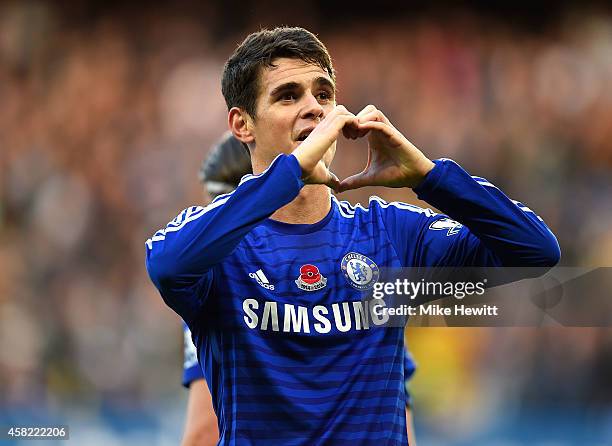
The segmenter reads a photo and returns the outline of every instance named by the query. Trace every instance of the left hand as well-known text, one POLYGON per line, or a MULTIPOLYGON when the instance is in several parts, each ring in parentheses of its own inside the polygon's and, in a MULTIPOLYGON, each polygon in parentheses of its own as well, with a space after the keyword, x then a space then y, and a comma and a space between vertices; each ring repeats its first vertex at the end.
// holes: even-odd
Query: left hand
POLYGON ((434 163, 430 160, 395 128, 381 111, 372 105, 368 105, 357 115, 360 134, 367 134, 369 154, 365 169, 360 173, 349 177, 340 182, 338 192, 354 189, 366 186, 407 187, 413 188, 420 184, 430 170, 434 167, 434 163))

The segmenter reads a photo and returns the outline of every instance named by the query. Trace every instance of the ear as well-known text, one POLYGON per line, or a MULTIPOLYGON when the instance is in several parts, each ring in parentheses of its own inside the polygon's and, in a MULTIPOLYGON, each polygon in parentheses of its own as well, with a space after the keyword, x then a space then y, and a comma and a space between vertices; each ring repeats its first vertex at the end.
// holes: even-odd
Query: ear
POLYGON ((232 107, 228 114, 228 119, 229 127, 236 139, 248 145, 252 144, 255 140, 255 136, 253 130, 254 126, 253 121, 249 114, 237 107, 232 107))

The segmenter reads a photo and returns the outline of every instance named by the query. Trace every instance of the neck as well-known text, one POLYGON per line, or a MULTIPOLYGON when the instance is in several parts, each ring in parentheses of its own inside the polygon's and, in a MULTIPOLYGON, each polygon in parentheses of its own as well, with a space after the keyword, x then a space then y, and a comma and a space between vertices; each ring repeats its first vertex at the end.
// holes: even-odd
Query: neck
POLYGON ((281 222, 293 224, 313 224, 322 220, 328 213, 331 207, 330 190, 326 185, 307 185, 302 188, 299 195, 295 199, 272 214, 271 218, 281 222))
MULTIPOLYGON (((276 211, 271 215, 271 219, 285 223, 294 224, 313 224, 318 222, 325 218, 331 207, 331 193, 329 187, 325 185, 306 185, 301 190, 298 196, 291 202, 276 211)), ((262 172, 268 167, 272 160, 262 160, 255 156, 253 151, 251 151, 253 173, 258 174, 262 172)))

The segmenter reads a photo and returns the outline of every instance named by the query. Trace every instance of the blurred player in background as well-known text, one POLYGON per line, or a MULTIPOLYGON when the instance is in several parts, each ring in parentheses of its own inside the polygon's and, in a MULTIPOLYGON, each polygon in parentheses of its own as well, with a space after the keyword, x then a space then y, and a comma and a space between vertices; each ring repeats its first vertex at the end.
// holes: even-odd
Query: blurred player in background
POLYGON ((283 27, 250 34, 225 64, 222 83, 231 132, 249 147, 254 174, 243 178, 234 192, 219 196, 208 207, 190 206, 146 241, 146 267, 165 302, 189 325, 218 415, 221 445, 272 445, 357 444, 406 445, 403 327, 389 327, 361 298, 363 291, 374 287, 381 267, 516 266, 550 268, 558 262, 561 254, 555 236, 531 209, 510 199, 486 179, 471 176, 451 159, 430 160, 403 136, 373 104, 355 115, 336 102, 335 76, 328 50, 313 34, 304 29, 283 27), (413 188, 417 196, 449 216, 403 203, 390 203, 373 196, 366 208, 338 201, 329 190, 342 191, 367 186, 413 188), (329 169, 340 135, 353 139, 368 137, 369 161, 362 172, 340 181, 329 169), (453 232, 444 229, 453 218, 453 232))
POLYGON ((184 356, 182 385, 189 389, 189 393, 186 416, 185 428, 181 446, 213 446, 217 444, 219 438, 219 434, 217 420, 212 403, 211 395, 206 382, 203 378, 203 374, 197 356, 197 351, 191 339, 191 333, 185 323, 183 323, 184 335, 184 356))
MULTIPOLYGON (((185 429, 182 446, 213 446, 217 444, 219 436, 216 416, 212 405, 211 396, 197 357, 197 350, 191 338, 191 333, 187 325, 183 321, 184 347, 183 378, 182 383, 189 391, 185 429)), ((243 176, 252 173, 250 157, 248 149, 229 132, 226 132, 212 148, 209 155, 204 161, 199 173, 199 180, 204 184, 204 188, 210 199, 215 199, 218 195, 229 193, 235 189, 243 176)), ((404 372, 406 384, 406 417, 408 439, 411 445, 417 445, 413 426, 412 411, 412 402, 408 388, 408 384, 416 369, 416 365, 410 353, 406 349, 404 360, 404 372)))

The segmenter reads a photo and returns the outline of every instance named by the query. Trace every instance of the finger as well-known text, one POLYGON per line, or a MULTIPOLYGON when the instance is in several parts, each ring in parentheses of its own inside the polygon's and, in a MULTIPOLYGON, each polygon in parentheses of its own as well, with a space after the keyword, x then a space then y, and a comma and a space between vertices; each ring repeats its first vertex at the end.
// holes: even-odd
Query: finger
POLYGON ((337 176, 331 172, 324 162, 321 159, 317 164, 315 168, 313 169, 312 174, 305 178, 303 180, 305 184, 324 184, 335 190, 336 190, 340 182, 337 176))
POLYGON ((326 182, 323 184, 325 184, 333 190, 337 192, 340 184, 340 181, 336 175, 332 172, 328 170, 328 178, 326 182))
POLYGON ((345 138, 350 139, 356 139, 364 136, 370 131, 365 129, 363 130, 359 129, 359 125, 356 116, 353 120, 348 120, 342 129, 342 132, 345 138))
MULTIPOLYGON (((378 112, 377 108, 373 105, 369 104, 360 111, 356 116, 358 118, 358 122, 363 122, 362 118, 376 114, 378 112)), ((370 131, 366 129, 360 129, 354 132, 355 138, 361 138, 367 135, 367 133, 370 131)), ((372 119, 365 119, 366 121, 372 119)))
POLYGON ((331 115, 334 117, 338 115, 349 115, 354 116, 354 114, 348 110, 345 106, 341 105, 336 105, 332 111, 328 116, 331 115))
POLYGON ((362 123, 372 121, 382 122, 388 125, 392 125, 391 124, 387 117, 378 109, 374 109, 358 116, 359 122, 362 123))
POLYGON ((359 131, 358 121, 354 114, 348 114, 346 115, 339 115, 336 119, 334 124, 337 126, 337 136, 339 136, 340 131, 347 139, 356 139, 359 135, 360 129, 359 131))
POLYGON ((299 146, 295 149, 293 153, 300 163, 303 170, 310 172, 322 158, 329 148, 337 139, 344 126, 348 123, 352 126, 357 127, 356 117, 345 109, 340 109, 332 115, 328 115, 299 146))
POLYGON ((351 116, 355 119, 349 119, 345 124, 342 130, 344 137, 351 139, 356 139, 364 136, 369 132, 359 129, 357 116, 347 111, 346 116, 351 116))
POLYGON ((310 184, 324 184, 326 185, 335 191, 337 191, 340 181, 336 175, 328 169, 322 161, 320 161, 317 167, 317 170, 313 177, 309 183, 310 184))
POLYGON ((336 123, 338 118, 343 116, 348 117, 354 117, 354 114, 347 109, 342 105, 336 105, 332 111, 328 114, 324 118, 319 125, 320 126, 325 127, 331 124, 336 121, 336 123))
POLYGON ((365 107, 356 115, 358 118, 365 115, 377 110, 375 106, 371 104, 370 104, 365 107))
POLYGON ((337 192, 343 192, 349 190, 360 188, 366 186, 371 185, 371 179, 372 175, 370 171, 366 169, 366 171, 351 176, 341 181, 338 187, 337 192))
POLYGON ((368 121, 364 122, 360 122, 358 125, 361 130, 378 130, 390 136, 394 135, 394 133, 398 131, 391 125, 384 122, 376 121, 368 121))

